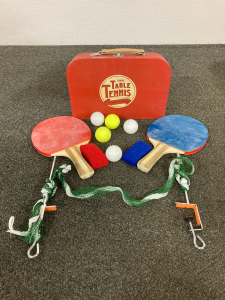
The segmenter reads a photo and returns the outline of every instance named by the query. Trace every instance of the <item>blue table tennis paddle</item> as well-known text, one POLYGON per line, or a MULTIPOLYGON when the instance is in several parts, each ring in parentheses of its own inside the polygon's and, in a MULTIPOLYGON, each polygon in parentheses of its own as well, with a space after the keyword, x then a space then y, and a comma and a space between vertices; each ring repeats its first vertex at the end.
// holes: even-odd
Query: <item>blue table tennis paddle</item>
POLYGON ((207 140, 208 136, 208 131, 204 124, 203 124, 197 120, 190 117, 179 115, 170 115, 158 119, 151 124, 148 128, 147 133, 147 137, 149 141, 153 144, 154 148, 151 152, 138 161, 137 167, 144 172, 148 173, 154 165, 164 154, 171 153, 177 153, 187 155, 194 153, 200 150, 205 144, 207 140))

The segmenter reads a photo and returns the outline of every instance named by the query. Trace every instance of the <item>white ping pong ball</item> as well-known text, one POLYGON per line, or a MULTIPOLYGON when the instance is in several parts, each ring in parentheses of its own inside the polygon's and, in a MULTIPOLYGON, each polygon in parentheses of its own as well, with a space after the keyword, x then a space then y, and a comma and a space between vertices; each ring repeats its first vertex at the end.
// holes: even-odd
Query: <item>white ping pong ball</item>
POLYGON ((129 120, 126 120, 123 126, 125 132, 129 134, 131 134, 135 133, 138 129, 138 124, 135 120, 131 119, 127 119, 129 120))
POLYGON ((94 112, 91 116, 91 118, 90 119, 92 124, 96 126, 101 126, 103 124, 105 119, 104 115, 100 112, 94 112))
POLYGON ((112 145, 107 148, 105 153, 107 158, 108 158, 108 160, 112 162, 116 162, 120 160, 122 156, 122 151, 120 147, 115 145, 112 145))

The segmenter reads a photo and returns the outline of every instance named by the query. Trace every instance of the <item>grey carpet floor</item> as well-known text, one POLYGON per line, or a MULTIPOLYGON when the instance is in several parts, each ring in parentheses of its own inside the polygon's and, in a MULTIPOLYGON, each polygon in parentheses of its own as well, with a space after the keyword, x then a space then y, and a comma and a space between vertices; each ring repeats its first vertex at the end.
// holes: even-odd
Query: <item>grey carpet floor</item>
MULTIPOLYGON (((48 118, 61 115, 71 115, 71 111, 66 78, 66 68, 74 56, 83 52, 97 52, 106 46, 77 46, 41 47, 5 46, 0 48, 0 124, 1 132, 0 153, 1 169, 0 173, 1 197, 0 220, 1 224, 0 265, 0 299, 114 299, 118 300, 165 299, 225 299, 225 228, 224 169, 225 157, 224 150, 225 74, 225 45, 185 45, 169 46, 134 45, 135 48, 143 48, 147 51, 161 53, 170 64, 172 71, 172 76, 166 114, 183 114, 197 119, 205 124, 209 131, 209 139, 202 150, 188 157, 195 166, 195 173, 191 178, 189 201, 198 205, 204 229, 200 234, 206 244, 204 251, 194 248, 192 236, 182 210, 175 207, 175 202, 185 202, 184 194, 176 182, 168 196, 139 208, 128 206, 119 193, 113 193, 90 200, 78 200, 67 197, 58 181, 58 190, 51 204, 57 205, 58 211, 44 215, 44 219, 47 229, 46 235, 40 243, 40 255, 34 259, 29 259, 26 255, 29 245, 18 238, 7 233, 9 216, 15 216, 15 228, 18 229, 28 224, 29 215, 33 206, 40 197, 40 191, 49 175, 52 160, 39 154, 32 146, 30 135, 35 125, 48 118)), ((141 199, 149 193, 156 190, 167 181, 169 164, 176 155, 170 154, 163 157, 147 175, 123 162, 110 163, 108 167, 97 170, 94 176, 86 180, 80 180, 73 166, 71 172, 65 176, 68 183, 74 190, 80 187, 113 185, 123 188, 132 198, 141 199)), ((131 136, 124 133, 122 128, 123 120, 119 128, 114 131, 111 140, 104 145, 93 140, 104 152, 110 144, 118 144, 124 152, 138 140, 146 141, 146 129, 153 120, 138 120, 139 126, 138 132, 131 136)), ((69 162, 67 158, 57 158, 56 167, 69 162)), ((94 135, 94 127, 87 121, 94 135)))

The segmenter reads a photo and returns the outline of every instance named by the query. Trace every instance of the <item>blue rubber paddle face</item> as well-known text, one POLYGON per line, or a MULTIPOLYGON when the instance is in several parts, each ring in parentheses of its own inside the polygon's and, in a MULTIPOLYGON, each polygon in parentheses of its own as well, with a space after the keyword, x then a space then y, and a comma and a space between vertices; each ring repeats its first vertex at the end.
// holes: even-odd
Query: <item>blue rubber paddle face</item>
POLYGON ((186 116, 178 115, 170 115, 158 119, 152 123, 149 127, 147 131, 147 136, 161 142, 178 149, 182 151, 186 154, 191 154, 189 153, 195 152, 202 147, 205 143, 208 137, 208 131, 204 124, 195 119, 186 116))

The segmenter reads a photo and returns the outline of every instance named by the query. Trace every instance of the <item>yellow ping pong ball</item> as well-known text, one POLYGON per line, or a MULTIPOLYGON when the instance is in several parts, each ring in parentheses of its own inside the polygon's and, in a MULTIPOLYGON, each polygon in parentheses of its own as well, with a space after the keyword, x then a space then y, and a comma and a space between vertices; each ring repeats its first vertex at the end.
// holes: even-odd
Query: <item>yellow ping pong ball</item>
POLYGON ((112 114, 108 115, 105 119, 105 125, 110 129, 115 129, 119 126, 120 122, 120 118, 115 114, 112 114))
POLYGON ((101 127, 100 127, 96 130, 95 135, 96 138, 99 142, 104 143, 110 140, 111 136, 111 132, 107 127, 103 126, 101 127))

